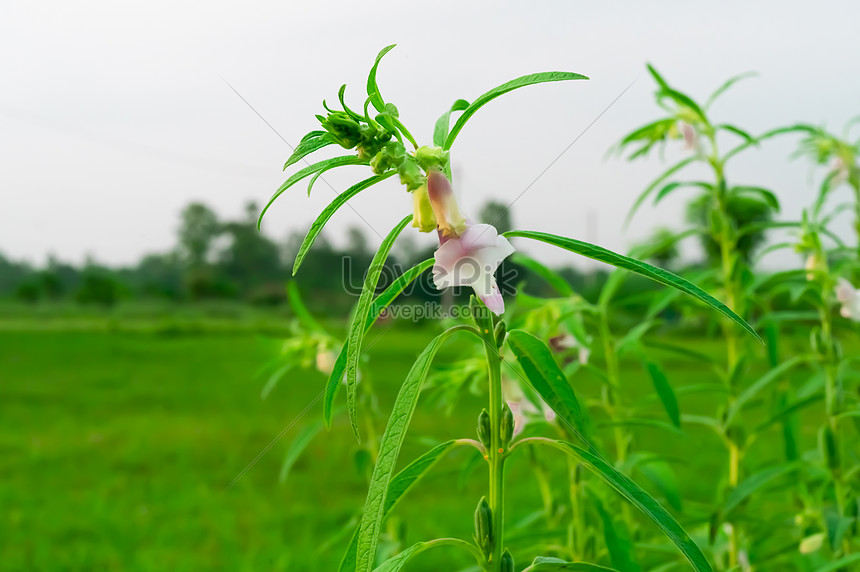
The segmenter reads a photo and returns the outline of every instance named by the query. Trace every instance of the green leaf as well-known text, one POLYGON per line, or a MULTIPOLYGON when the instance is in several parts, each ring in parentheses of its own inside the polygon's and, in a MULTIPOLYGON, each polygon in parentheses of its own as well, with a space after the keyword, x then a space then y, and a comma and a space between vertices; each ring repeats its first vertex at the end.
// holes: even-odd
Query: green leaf
POLYGON ((680 427, 680 415, 678 403, 673 389, 669 383, 664 373, 658 364, 649 361, 645 364, 650 375, 656 391, 662 403, 667 414, 674 426, 680 427))
POLYGON ((426 543, 422 542, 418 542, 398 554, 387 560, 378 567, 374 569, 374 572, 396 572, 402 569, 403 567, 412 557, 421 552, 426 548, 426 543))
POLYGON ((520 253, 516 253, 511 257, 511 261, 526 268, 543 279, 562 296, 567 297, 572 297, 577 295, 568 282, 561 275, 535 260, 520 253))
POLYGON ((293 368, 294 364, 290 363, 287 363, 275 371, 269 378, 261 390, 261 399, 266 399, 271 393, 282 378, 293 368))
POLYGON ((809 360, 811 356, 802 355, 791 358, 778 366, 770 370, 755 382, 747 387, 742 391, 731 405, 727 411, 724 423, 726 427, 730 426, 738 412, 742 408, 771 383, 777 380, 788 371, 796 366, 809 360))
POLYGON ((817 568, 814 572, 835 572, 844 569, 850 564, 860 562, 860 553, 855 553, 831 562, 821 567, 817 568))
POLYGON ((337 196, 320 214, 311 226, 298 251, 292 271, 293 276, 295 276, 304 259, 318 236, 335 212, 349 200, 362 191, 396 174, 396 171, 391 171, 380 175, 375 175, 356 184, 337 196))
POLYGON ((669 85, 665 80, 653 66, 652 64, 648 63, 646 65, 647 69, 652 76, 658 84, 662 89, 669 89, 669 85))
POLYGON ((367 93, 371 102, 376 110, 382 114, 385 110, 385 103, 380 94, 376 79, 377 70, 381 60, 384 56, 396 46, 396 44, 392 44, 382 49, 378 54, 368 76, 367 85, 367 93))
POLYGON ((651 193, 664 181, 688 165, 699 160, 698 156, 692 156, 681 161, 670 167, 647 187, 637 198, 630 210, 625 221, 625 227, 629 224, 635 214, 651 193))
POLYGON ((755 138, 745 131, 733 125, 729 124, 719 124, 714 127, 715 130, 721 130, 728 131, 742 138, 749 143, 755 144, 755 138))
POLYGON ((682 552, 696 572, 713 572, 705 556, 680 525, 658 502, 639 486, 608 463, 597 454, 567 442, 548 439, 535 439, 535 442, 556 448, 578 459, 590 470, 651 519, 682 552))
POLYGON ((694 113, 701 121, 707 125, 709 122, 705 113, 693 99, 685 94, 669 87, 662 87, 657 93, 658 98, 667 97, 671 99, 677 104, 682 107, 685 107, 694 113))
POLYGON ((661 119, 645 125, 637 129, 630 133, 622 139, 618 146, 622 148, 636 141, 645 140, 649 141, 662 140, 678 121, 673 117, 661 119))
POLYGON ((310 132, 317 135, 313 137, 304 139, 295 147, 294 151, 285 164, 283 168, 285 170, 291 165, 295 163, 312 153, 329 145, 337 143, 328 132, 322 131, 310 132))
POLYGON ((713 188, 711 184, 703 182, 670 182, 659 190, 654 200, 653 204, 656 205, 664 198, 670 194, 675 190, 682 187, 698 187, 709 191, 713 188))
POLYGON ((297 283, 294 281, 287 282, 287 295, 290 307, 301 324, 308 329, 317 332, 326 333, 326 330, 315 320, 310 312, 307 308, 302 300, 297 283))
POLYGON ((738 485, 729 495, 723 507, 722 512, 723 516, 728 514, 744 500, 763 487, 780 477, 796 470, 798 466, 793 464, 789 464, 765 469, 747 478, 738 485))
POLYGON ((580 438, 587 440, 590 435, 590 422, 587 413, 580 403, 573 389, 555 360, 550 349, 542 340, 523 330, 511 330, 507 336, 507 342, 527 377, 532 387, 549 406, 571 427, 575 428, 580 438))
MULTIPOLYGON (((374 301, 365 323, 365 335, 378 318, 381 312, 391 304, 403 291, 412 282, 436 262, 432 258, 415 265, 400 276, 379 295, 374 301)), ((334 401, 343 380, 346 368, 348 343, 344 343, 334 365, 327 384, 324 399, 324 417, 326 424, 330 428, 334 401)))
POLYGON ((629 532, 623 522, 616 522, 606 510, 598 497, 592 493, 592 501, 603 524, 604 538, 613 566, 621 572, 640 572, 641 568, 635 560, 634 549, 629 532))
POLYGON ((784 127, 771 130, 753 138, 753 141, 747 141, 728 151, 723 157, 724 164, 732 157, 751 146, 756 145, 762 141, 780 135, 794 133, 816 133, 816 128, 803 124, 797 124, 790 126, 784 127))
POLYGON ((428 373, 433 358, 445 340, 454 333, 461 331, 470 331, 476 333, 473 327, 457 326, 445 331, 430 342, 415 361, 397 395, 387 426, 380 442, 376 465, 373 472, 359 530, 357 545, 357 561, 356 572, 371 572, 373 568, 381 524, 384 517, 387 495, 399 452, 419 397, 421 386, 428 373))
POLYGON ((523 570, 523 572, 550 572, 560 570, 564 570, 580 572, 619 572, 617 570, 594 564, 579 562, 568 562, 552 557, 536 557, 530 566, 523 570))
POLYGON ((713 297, 697 286, 684 279, 670 272, 613 252, 607 249, 585 242, 573 239, 545 233, 530 231, 511 231, 503 234, 507 237, 522 237, 540 241, 574 252, 583 256, 634 272, 662 284, 679 290, 703 302, 739 325, 756 338, 759 342, 763 341, 749 324, 724 304, 713 297))
POLYGON ((433 135, 433 141, 434 145, 441 147, 444 145, 449 132, 449 126, 450 116, 453 112, 462 111, 469 107, 469 102, 463 99, 458 99, 452 104, 451 108, 442 115, 436 122, 433 135))
POLYGON ((360 441, 356 415, 356 409, 358 361, 363 340, 366 330, 366 325, 379 278, 389 253, 396 239, 405 227, 412 219, 412 215, 408 215, 401 220, 384 239, 370 263, 347 337, 348 345, 346 362, 347 408, 353 432, 360 441))
POLYGON ((443 149, 449 150, 457 136, 471 116, 487 103, 500 96, 513 90, 530 85, 547 82, 587 79, 587 77, 580 74, 569 72, 541 72, 520 77, 503 84, 483 94, 465 109, 447 136, 443 149))
POLYGON ((749 186, 736 186, 731 188, 729 192, 734 195, 750 195, 760 199, 773 209, 773 210, 778 211, 780 210, 780 204, 778 199, 774 193, 767 189, 761 187, 749 186))
POLYGON ((313 174, 330 166, 363 165, 369 165, 368 161, 359 158, 353 155, 348 155, 324 160, 308 166, 298 171, 287 179, 272 196, 263 209, 259 217, 257 225, 259 230, 263 217, 275 200, 284 192, 296 183, 305 178, 313 174))
POLYGON ((320 420, 305 427, 290 444, 281 467, 279 478, 279 483, 284 483, 287 479, 290 472, 293 466, 301 454, 313 438, 323 429, 324 425, 320 420))
POLYGON ((704 106, 706 110, 711 106, 716 99, 737 82, 746 78, 754 77, 758 75, 757 72, 746 72, 732 77, 724 83, 709 97, 704 106))
MULTIPOLYGON (((445 454, 457 446, 457 442, 449 441, 438 445, 413 461, 391 479, 386 497, 382 518, 384 520, 404 496, 416 486, 419 481, 427 475, 430 471, 445 454)), ((358 532, 356 528, 339 568, 339 572, 351 572, 355 570, 358 532)))

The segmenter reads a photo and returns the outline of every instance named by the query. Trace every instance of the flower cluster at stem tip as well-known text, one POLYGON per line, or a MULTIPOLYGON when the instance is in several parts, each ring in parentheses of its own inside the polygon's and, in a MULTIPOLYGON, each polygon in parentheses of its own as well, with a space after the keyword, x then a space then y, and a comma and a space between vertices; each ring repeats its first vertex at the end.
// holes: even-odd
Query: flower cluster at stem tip
POLYGON ((437 146, 417 146, 413 154, 408 152, 395 125, 399 123, 398 112, 393 104, 385 104, 385 111, 372 119, 365 111, 363 116, 352 111, 342 102, 344 111, 330 111, 327 116, 317 116, 322 126, 335 142, 345 148, 357 150, 359 159, 368 160, 374 173, 378 175, 395 170, 401 182, 413 196, 413 226, 421 232, 438 232, 440 245, 436 252, 433 273, 434 284, 439 289, 464 286, 471 287, 491 311, 498 315, 504 313, 504 302, 495 279, 495 272, 501 262, 515 251, 508 240, 490 224, 474 224, 461 213, 453 191, 451 182, 445 173, 449 171, 449 152, 437 146))

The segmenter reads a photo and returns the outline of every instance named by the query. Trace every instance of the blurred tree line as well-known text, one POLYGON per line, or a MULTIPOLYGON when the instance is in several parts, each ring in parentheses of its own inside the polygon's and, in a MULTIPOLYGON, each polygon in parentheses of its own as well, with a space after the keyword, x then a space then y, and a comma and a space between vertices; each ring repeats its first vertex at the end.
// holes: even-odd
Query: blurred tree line
MULTIPOLYGON (((80 267, 52 258, 41 268, 8 259, 0 253, 0 297, 32 304, 48 301, 65 301, 109 307, 123 300, 164 300, 179 303, 191 303, 208 300, 232 300, 258 305, 278 305, 286 302, 285 285, 291 278, 292 264, 304 236, 304 232, 294 232, 280 244, 256 229, 258 205, 249 202, 239 220, 221 220, 213 210, 202 202, 188 204, 181 212, 175 247, 168 252, 147 254, 134 266, 110 268, 90 258, 80 267)), ((318 238, 295 279, 312 310, 326 314, 338 314, 349 310, 360 290, 364 274, 374 254, 375 245, 370 244, 362 228, 354 226, 347 231, 346 247, 337 248, 323 234, 318 238)), ((412 234, 404 233, 387 262, 379 286, 384 287, 410 266, 433 256, 434 247, 418 248, 412 234)), ((511 293, 516 285, 524 285, 525 291, 535 295, 554 295, 549 285, 528 270, 508 260, 503 264, 498 273, 503 292, 511 293)), ((559 271, 587 299, 595 299, 608 274, 604 270, 580 271, 572 266, 559 271)), ((511 214, 506 204, 490 201, 480 210, 479 221, 494 224, 501 233, 512 228, 511 214)), ((432 285, 431 276, 429 271, 403 294, 411 302, 443 301, 432 285)), ((671 247, 655 254, 651 260, 672 269, 678 256, 677 250, 671 247)), ((624 288, 639 292, 652 288, 648 282, 634 279, 626 282, 624 288)), ((445 302, 464 301, 468 298, 468 288, 463 291, 445 302)))

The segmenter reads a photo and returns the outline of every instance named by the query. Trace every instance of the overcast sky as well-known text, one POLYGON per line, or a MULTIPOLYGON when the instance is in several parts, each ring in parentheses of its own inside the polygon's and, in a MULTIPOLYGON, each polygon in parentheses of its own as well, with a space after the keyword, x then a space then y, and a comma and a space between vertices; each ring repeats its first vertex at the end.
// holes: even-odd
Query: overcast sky
MULTIPOLYGON (((174 244, 179 210, 190 201, 205 201, 224 217, 239 216, 248 199, 263 203, 285 178, 280 169, 290 152, 286 144, 224 83, 225 79, 292 145, 315 126, 322 99, 335 100, 338 87, 347 82, 347 98, 360 108, 366 75, 379 48, 397 42, 378 72, 381 91, 420 142, 430 142, 434 120, 457 98, 471 99, 500 83, 530 72, 560 70, 587 74, 592 80, 532 86, 493 101, 472 118, 453 148, 457 192, 466 213, 474 213, 487 198, 510 202, 632 82, 636 82, 513 207, 516 226, 596 241, 622 251, 660 225, 678 228, 683 222, 683 191, 656 210, 646 207, 626 232, 621 225, 634 196, 664 167, 657 158, 636 163, 604 158, 608 148, 629 130, 658 116, 644 62, 653 62, 673 85, 702 100, 729 75, 755 69, 761 76, 738 84, 712 110, 717 121, 734 123, 753 133, 799 121, 824 124, 836 130, 860 111, 860 2, 492 2, 205 2, 80 2, 3 2, 0 34, 0 253, 42 264, 48 253, 79 263, 88 253, 105 263, 130 263, 147 252, 168 250, 174 244), (596 218, 596 228, 588 229, 589 212, 596 218)), ((771 187, 783 200, 783 218, 792 219, 813 199, 815 177, 806 161, 787 161, 796 140, 786 137, 736 160, 728 170, 732 182, 771 187)), ((309 200, 300 184, 278 201, 264 220, 264 231, 279 240, 308 226, 335 193, 320 183, 309 200)), ((412 208, 409 196, 394 182, 363 193, 352 204, 374 230, 383 235, 412 208)), ((333 171, 325 178, 339 191, 369 173, 361 167, 333 171)), ((329 235, 341 241, 346 227, 366 224, 348 208, 334 217, 329 235)), ((555 263, 563 255, 534 251, 555 263)), ((666 160, 682 153, 678 143, 666 160)), ((849 237, 848 220, 839 229, 849 237)))

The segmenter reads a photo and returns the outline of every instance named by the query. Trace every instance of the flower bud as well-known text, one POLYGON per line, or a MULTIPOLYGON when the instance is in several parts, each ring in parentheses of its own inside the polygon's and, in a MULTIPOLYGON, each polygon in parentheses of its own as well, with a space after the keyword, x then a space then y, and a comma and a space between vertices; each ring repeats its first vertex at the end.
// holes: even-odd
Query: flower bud
POLYGON ((460 211, 453 192, 451 184, 442 172, 435 170, 430 170, 427 175, 427 186, 429 198, 436 217, 438 228, 443 237, 458 237, 467 229, 467 221, 460 211))
POLYGON ((483 409, 479 415, 478 419, 477 432, 480 441, 488 450, 491 446, 491 425, 489 413, 486 409, 483 409))
POLYGON ((477 546, 481 549, 485 557, 489 557, 493 550, 492 517, 492 511, 487 501, 486 497, 482 497, 478 504, 474 514, 475 526, 475 538, 477 546))
POLYGON ((502 553, 500 568, 501 572, 514 572, 514 561, 512 556, 508 550, 505 550, 503 554, 502 553))
POLYGON ((419 229, 420 232, 433 232, 436 228, 436 220, 428 198, 426 184, 412 191, 413 203, 414 208, 412 226, 419 229))
POLYGON ((503 446, 507 447, 514 435, 515 425, 515 420, 513 412, 507 402, 505 402, 503 407, 501 423, 501 437, 503 446))
POLYGON ((494 334, 496 346, 500 348, 503 344, 506 336, 506 325, 503 320, 499 320, 496 325, 494 334))

